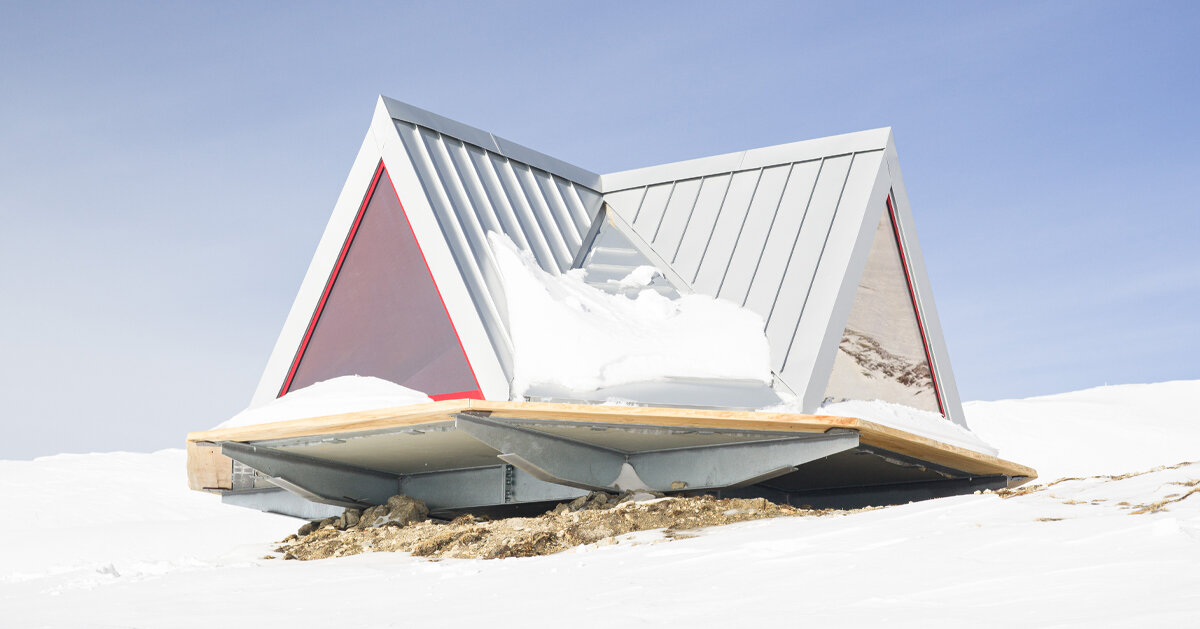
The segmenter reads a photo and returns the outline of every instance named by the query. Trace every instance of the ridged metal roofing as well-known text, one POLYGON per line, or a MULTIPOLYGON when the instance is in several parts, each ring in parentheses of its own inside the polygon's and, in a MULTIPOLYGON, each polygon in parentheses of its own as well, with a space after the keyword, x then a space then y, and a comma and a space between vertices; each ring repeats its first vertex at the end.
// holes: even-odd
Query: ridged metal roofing
POLYGON ((506 370, 510 371, 512 349, 504 318, 503 285, 486 236, 490 231, 505 234, 522 248, 531 251, 541 267, 559 273, 569 269, 601 204, 601 193, 562 174, 596 182, 599 178, 526 149, 513 151, 514 145, 460 124, 453 128, 443 123, 440 130, 410 121, 429 117, 412 115, 412 108, 399 108, 393 100, 388 113, 405 118, 395 120, 395 126, 484 324, 506 370), (505 147, 538 165, 553 168, 562 175, 515 158, 504 152, 505 147), (447 134, 452 129, 467 140, 447 134))
POLYGON ((793 354, 812 350, 803 340, 813 332, 804 320, 819 267, 841 206, 854 205, 852 211, 861 214, 862 195, 856 192, 873 184, 881 168, 886 134, 868 132, 857 135, 857 150, 813 157, 822 147, 794 145, 790 156, 770 148, 772 160, 752 152, 605 176, 605 187, 636 182, 633 186, 607 191, 603 199, 676 270, 690 290, 736 302, 763 316, 772 353, 773 368, 792 389, 802 389, 808 373, 798 373, 793 354))
POLYGON ((663 273, 653 286, 666 294, 696 292, 734 301, 763 316, 777 380, 801 397, 805 410, 815 410, 823 396, 874 234, 889 198, 895 201, 898 238, 904 238, 912 271, 909 285, 927 328, 933 369, 948 400, 947 414, 961 423, 961 412, 896 159, 890 129, 879 129, 603 175, 593 173, 483 131, 382 96, 377 113, 262 379, 255 402, 272 399, 287 372, 344 243, 371 173, 382 162, 396 181, 396 188, 469 360, 488 399, 503 399, 511 381, 513 349, 507 328, 503 285, 486 236, 492 230, 506 235, 552 273, 585 266, 592 280, 615 292, 629 292, 611 282, 647 262, 663 273))

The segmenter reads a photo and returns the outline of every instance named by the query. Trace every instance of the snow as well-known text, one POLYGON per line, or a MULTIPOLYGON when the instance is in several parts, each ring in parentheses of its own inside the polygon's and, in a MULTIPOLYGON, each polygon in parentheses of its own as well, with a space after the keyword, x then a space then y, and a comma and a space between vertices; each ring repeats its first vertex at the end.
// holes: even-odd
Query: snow
MULTIPOLYGON (((995 456, 999 455, 998 451, 975 433, 948 420, 942 415, 902 405, 877 400, 869 401, 850 400, 822 405, 817 414, 859 418, 978 452, 995 456)), ((794 409, 790 412, 800 412, 794 409)))
MULTIPOLYGON (((217 497, 186 490, 183 451, 171 450, 148 454, 121 453, 53 456, 31 461, 0 461, 0 625, 16 627, 316 627, 348 623, 363 627, 569 624, 573 626, 714 626, 751 623, 905 627, 954 626, 1012 627, 1195 626, 1200 608, 1200 493, 1180 499, 1200 478, 1200 463, 1123 478, 1069 480, 1027 495, 1004 499, 994 494, 966 495, 841 516, 764 520, 704 531, 693 538, 662 543, 662 533, 643 532, 557 555, 529 559, 429 561, 398 554, 369 554, 311 563, 261 559, 298 521, 219 504, 217 497), (1175 499, 1162 511, 1139 514, 1130 506, 1175 499)), ((1063 476, 1136 472, 1200 458, 1200 381, 1108 387, 1046 397, 966 404, 968 423, 1007 458, 1039 469, 1042 483, 1063 476)))
POLYGON ((379 378, 353 375, 329 379, 289 393, 268 403, 246 409, 215 428, 228 428, 375 409, 403 406, 431 402, 430 398, 425 394, 379 378))
POLYGON ((1170 382, 1099 387, 1082 391, 1023 399, 965 403, 964 408, 970 428, 984 440, 998 447, 1005 458, 1034 466, 1043 480, 1075 475, 1117 474, 1164 464, 1200 459, 1200 381, 1174 381, 1170 382))
MULTIPOLYGON (((607 293, 585 283, 584 271, 580 269, 554 276, 541 269, 529 253, 519 249, 505 236, 493 233, 488 235, 503 279, 508 325, 514 348, 513 396, 518 399, 533 385, 554 385, 570 391, 591 391, 623 384, 679 378, 723 378, 770 383, 771 377, 768 346, 762 317, 731 302, 693 293, 671 300, 653 290, 641 290, 635 298, 607 293)), ((653 279, 653 267, 639 267, 620 282, 625 286, 643 286, 653 279)))

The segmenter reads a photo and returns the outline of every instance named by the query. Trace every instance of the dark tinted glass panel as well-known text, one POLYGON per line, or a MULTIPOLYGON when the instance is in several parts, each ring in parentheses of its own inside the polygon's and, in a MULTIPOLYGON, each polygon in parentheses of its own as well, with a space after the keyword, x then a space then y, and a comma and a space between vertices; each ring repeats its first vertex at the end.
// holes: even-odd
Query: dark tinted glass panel
POLYGON ((479 389, 391 182, 385 171, 378 181, 316 323, 288 390, 295 390, 326 379, 346 375, 375 376, 432 395, 479 389))
POLYGON ((895 235, 890 212, 884 212, 876 230, 871 250, 856 295, 826 392, 826 399, 882 400, 940 413, 939 405, 900 251, 895 235))

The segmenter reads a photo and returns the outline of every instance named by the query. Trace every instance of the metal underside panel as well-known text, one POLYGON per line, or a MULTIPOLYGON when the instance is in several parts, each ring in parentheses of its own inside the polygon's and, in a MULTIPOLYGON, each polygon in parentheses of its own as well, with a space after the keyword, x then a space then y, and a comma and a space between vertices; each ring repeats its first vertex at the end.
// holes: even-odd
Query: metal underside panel
POLYGON ((222 452, 238 462, 239 469, 253 469, 256 478, 239 482, 226 496, 229 502, 302 517, 325 512, 314 503, 344 507, 378 504, 399 492, 427 501, 434 513, 447 516, 468 511, 505 509, 568 500, 592 490, 615 491, 638 489, 675 493, 709 493, 762 496, 799 505, 852 506, 897 502, 1008 484, 1005 476, 979 477, 859 443, 858 431, 838 429, 817 433, 732 430, 494 417, 485 412, 463 412, 449 420, 366 433, 335 434, 247 443, 221 442, 222 452), (290 492, 290 498, 262 488, 272 485, 290 492))

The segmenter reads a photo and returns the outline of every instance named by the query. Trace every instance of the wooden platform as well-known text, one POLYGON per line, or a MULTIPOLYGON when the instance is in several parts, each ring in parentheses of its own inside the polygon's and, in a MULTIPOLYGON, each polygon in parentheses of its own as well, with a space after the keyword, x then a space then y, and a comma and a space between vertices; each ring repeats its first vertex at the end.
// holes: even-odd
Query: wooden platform
POLYGON ((831 429, 856 430, 861 444, 899 454, 915 460, 980 476, 1008 476, 1017 485, 1036 478, 1036 470, 992 456, 865 420, 849 417, 724 410, 468 400, 449 400, 425 404, 372 410, 241 427, 192 432, 187 437, 189 487, 198 490, 227 490, 232 488, 233 461, 220 453, 219 442, 250 443, 316 437, 338 437, 452 422, 456 413, 487 413, 494 419, 547 420, 618 426, 643 426, 706 430, 766 431, 777 433, 823 433, 831 429))

